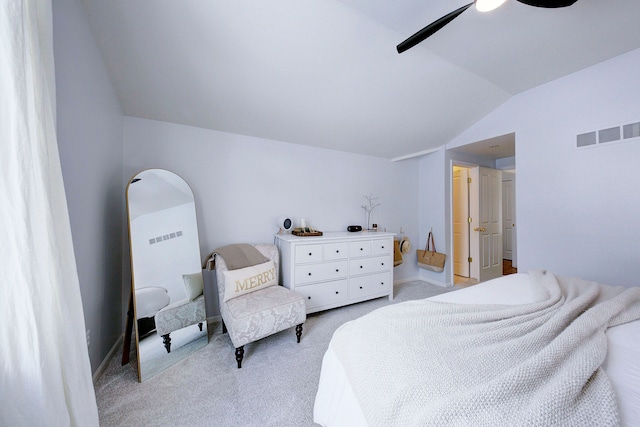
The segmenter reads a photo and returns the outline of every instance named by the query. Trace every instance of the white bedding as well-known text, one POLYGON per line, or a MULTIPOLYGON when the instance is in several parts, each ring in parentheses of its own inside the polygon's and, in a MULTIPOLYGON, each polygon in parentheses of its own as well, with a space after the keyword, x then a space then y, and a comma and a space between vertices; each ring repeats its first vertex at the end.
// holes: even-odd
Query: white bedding
POLYGON ((151 287, 137 288, 135 292, 136 302, 136 313, 137 319, 148 318, 154 317, 157 312, 168 305, 170 301, 170 298, 168 292, 165 288, 161 287, 149 286, 151 287))
MULTIPOLYGON (((606 332, 609 348, 603 367, 612 384, 618 399, 619 414, 623 426, 640 425, 640 320, 611 328, 606 332)), ((367 426, 362 410, 355 397, 343 368, 331 344, 324 356, 320 381, 314 409, 314 421, 325 426, 367 426)), ((430 299, 434 301, 451 302, 466 304, 501 304, 514 305, 541 301, 543 296, 536 291, 527 274, 518 274, 504 277, 458 291, 439 295, 430 299)))

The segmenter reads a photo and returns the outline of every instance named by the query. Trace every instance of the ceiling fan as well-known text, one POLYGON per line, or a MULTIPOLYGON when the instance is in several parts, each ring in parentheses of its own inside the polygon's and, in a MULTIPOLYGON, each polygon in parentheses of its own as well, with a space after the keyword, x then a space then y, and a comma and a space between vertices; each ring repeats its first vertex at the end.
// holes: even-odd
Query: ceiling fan
MULTIPOLYGON (((474 0, 474 1, 451 12, 428 25, 408 38, 397 46, 398 53, 402 53, 426 39, 442 28, 474 4, 476 4, 476 9, 483 12, 492 10, 503 4, 505 0, 474 0)), ((573 4, 578 0, 516 0, 521 3, 532 6, 546 8, 557 8, 566 7, 573 4)))

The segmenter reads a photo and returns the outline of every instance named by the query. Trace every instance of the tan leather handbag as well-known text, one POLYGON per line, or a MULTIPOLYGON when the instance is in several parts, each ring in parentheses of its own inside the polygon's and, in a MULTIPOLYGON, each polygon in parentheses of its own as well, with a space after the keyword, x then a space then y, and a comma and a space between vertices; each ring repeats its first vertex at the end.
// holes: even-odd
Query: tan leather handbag
POLYGON ((418 267, 437 272, 443 272, 446 259, 446 254, 437 252, 435 246, 435 244, 432 231, 430 231, 427 239, 427 243, 424 250, 417 250, 418 267))

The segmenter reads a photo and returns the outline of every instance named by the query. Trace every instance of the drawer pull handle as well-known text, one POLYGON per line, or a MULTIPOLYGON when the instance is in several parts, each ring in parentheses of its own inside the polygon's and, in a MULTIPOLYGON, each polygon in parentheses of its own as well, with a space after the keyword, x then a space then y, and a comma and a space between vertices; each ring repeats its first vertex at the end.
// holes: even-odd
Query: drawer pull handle
POLYGON ((360 250, 363 251, 363 248, 361 246, 360 250))
POLYGON ((311 298, 311 296, 308 296, 309 301, 311 298))
POLYGON ((339 250, 336 250, 336 253, 339 253, 339 250))
POLYGON ((384 262, 382 262, 381 265, 384 266, 384 262))
POLYGON ((363 289, 363 287, 361 286, 358 288, 363 289))
POLYGON ((339 294, 339 291, 334 292, 337 294, 339 294))
POLYGON ((360 268, 362 269, 363 267, 361 264, 360 268))
POLYGON ((383 249, 386 247, 384 246, 380 247, 383 249))
POLYGON ((312 256, 312 253, 311 252, 307 255, 312 256))
POLYGON ((313 274, 310 272, 309 271, 308 276, 311 276, 313 274))
POLYGON ((339 272, 339 269, 336 269, 336 272, 339 272))

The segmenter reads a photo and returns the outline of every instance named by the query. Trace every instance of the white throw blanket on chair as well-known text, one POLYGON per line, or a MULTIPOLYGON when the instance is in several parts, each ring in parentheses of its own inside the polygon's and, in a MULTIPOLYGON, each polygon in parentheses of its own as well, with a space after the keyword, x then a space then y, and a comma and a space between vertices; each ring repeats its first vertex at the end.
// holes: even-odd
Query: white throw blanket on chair
POLYGON ((331 345, 342 364, 369 425, 392 426, 456 425, 489 426, 551 425, 604 426, 619 424, 615 394, 601 366, 607 354, 606 328, 640 318, 640 288, 611 287, 581 280, 559 278, 548 272, 530 272, 531 279, 539 285, 542 302, 514 306, 496 305, 465 305, 424 300, 407 302, 382 308, 342 326, 335 332, 331 345))

